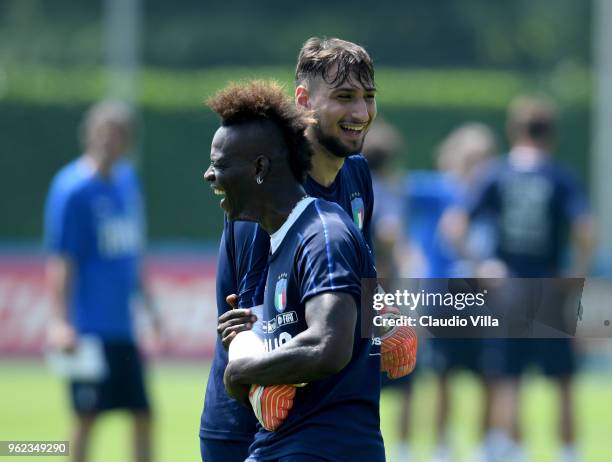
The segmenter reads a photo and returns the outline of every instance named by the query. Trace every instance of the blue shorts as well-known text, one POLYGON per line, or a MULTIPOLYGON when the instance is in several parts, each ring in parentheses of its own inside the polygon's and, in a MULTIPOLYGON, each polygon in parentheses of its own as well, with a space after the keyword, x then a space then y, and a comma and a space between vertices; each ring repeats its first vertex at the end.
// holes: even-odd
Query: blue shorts
POLYGON ((547 376, 555 378, 567 377, 572 375, 576 372, 577 364, 575 349, 572 340, 568 338, 554 338, 550 339, 528 339, 524 340, 519 348, 522 354, 517 360, 518 364, 517 369, 522 373, 528 366, 534 366, 547 376))
POLYGON ((200 437, 200 449, 202 462, 243 462, 248 456, 248 449, 251 443, 243 441, 206 438, 200 437))
POLYGON ((475 372, 479 372, 479 360, 481 349, 481 339, 475 338, 431 338, 428 343, 429 350, 428 354, 429 358, 428 365, 435 373, 442 375, 459 370, 467 370, 475 372))
POLYGON ((509 356, 512 352, 509 346, 510 339, 499 338, 484 338, 480 340, 480 349, 477 360, 477 373, 482 377, 486 379, 492 379, 508 377, 517 375, 517 372, 512 370, 510 366, 512 362, 509 356))
POLYGON ((395 379, 388 378, 387 373, 383 372, 381 374, 381 388, 390 388, 402 390, 407 392, 411 390, 413 386, 414 378, 413 378, 416 372, 416 370, 405 376, 395 379))
POLYGON ((284 456, 277 459, 264 459, 256 458, 253 456, 249 457, 245 462, 329 462, 329 460, 324 458, 307 454, 296 454, 292 455, 284 456))
POLYGON ((144 381, 144 369, 142 360, 135 344, 129 341, 125 342, 103 342, 104 355, 108 368, 108 375, 99 381, 70 381, 72 407, 78 415, 97 413, 110 410, 119 409, 149 413, 150 407, 144 381))
POLYGON ((577 359, 572 340, 567 338, 541 339, 495 339, 485 340, 483 354, 489 358, 484 361, 485 366, 483 375, 491 377, 518 377, 530 367, 534 366, 547 376, 554 378, 568 377, 574 374, 577 368, 577 359))

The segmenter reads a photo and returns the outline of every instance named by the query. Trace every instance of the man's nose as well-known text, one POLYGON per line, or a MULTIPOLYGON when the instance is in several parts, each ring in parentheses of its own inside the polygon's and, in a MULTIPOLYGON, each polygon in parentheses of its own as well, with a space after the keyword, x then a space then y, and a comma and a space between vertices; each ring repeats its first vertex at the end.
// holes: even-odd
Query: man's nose
POLYGON ((214 181, 215 179, 213 171, 212 166, 209 166, 207 170, 204 172, 203 177, 205 181, 210 182, 214 181))
POLYGON ((367 102, 362 98, 357 98, 354 103, 352 110, 351 117, 356 121, 363 122, 367 122, 369 119, 369 115, 367 102))

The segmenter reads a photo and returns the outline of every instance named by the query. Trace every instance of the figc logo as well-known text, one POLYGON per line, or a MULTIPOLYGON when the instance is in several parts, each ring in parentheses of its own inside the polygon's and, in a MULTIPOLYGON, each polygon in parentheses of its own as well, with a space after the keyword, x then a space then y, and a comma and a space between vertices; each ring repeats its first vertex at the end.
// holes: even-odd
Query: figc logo
POLYGON ((285 310, 287 302, 287 278, 282 278, 277 281, 275 291, 274 304, 277 311, 281 313, 285 310))
POLYGON ((364 218, 364 205, 363 201, 361 197, 355 197, 351 202, 352 213, 353 219, 355 223, 360 230, 363 228, 364 218))

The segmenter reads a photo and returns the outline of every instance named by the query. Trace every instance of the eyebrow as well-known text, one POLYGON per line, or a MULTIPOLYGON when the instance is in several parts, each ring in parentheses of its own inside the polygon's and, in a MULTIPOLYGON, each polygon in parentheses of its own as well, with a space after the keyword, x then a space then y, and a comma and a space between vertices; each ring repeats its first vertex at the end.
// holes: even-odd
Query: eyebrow
MULTIPOLYGON (((333 89, 333 92, 344 92, 357 91, 360 89, 359 88, 352 86, 341 86, 333 89)), ((363 91, 368 92, 375 92, 377 91, 375 87, 369 87, 367 88, 363 88, 363 91)))

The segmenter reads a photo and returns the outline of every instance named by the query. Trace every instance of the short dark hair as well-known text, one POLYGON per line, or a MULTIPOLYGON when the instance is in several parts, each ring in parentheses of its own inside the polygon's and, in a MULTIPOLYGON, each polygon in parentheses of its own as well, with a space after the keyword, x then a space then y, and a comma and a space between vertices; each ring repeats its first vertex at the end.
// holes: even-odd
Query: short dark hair
POLYGON ((270 121, 280 130, 288 152, 288 163, 293 174, 299 182, 303 183, 307 172, 311 167, 311 159, 312 153, 305 132, 307 128, 316 122, 308 111, 299 109, 286 94, 281 84, 273 80, 255 80, 247 82, 231 83, 207 100, 207 105, 220 116, 222 126, 230 126, 253 122, 263 122, 270 121))
POLYGON ((539 96, 521 95, 512 100, 508 108, 507 124, 508 128, 508 133, 511 139, 516 139, 522 136, 527 136, 533 140, 545 142, 550 142, 555 133, 557 118, 557 111, 551 100, 543 96, 539 96))
POLYGON ((319 77, 329 84, 336 87, 341 85, 346 81, 352 81, 353 75, 364 88, 375 88, 374 69, 373 62, 366 50, 361 46, 351 42, 336 38, 325 38, 311 37, 304 44, 299 53, 295 76, 296 85, 302 84, 306 81, 319 77))
POLYGON ((123 128, 131 139, 133 138, 137 123, 135 114, 133 108, 125 102, 120 100, 109 99, 98 102, 91 106, 84 115, 79 127, 78 134, 83 148, 87 150, 87 145, 91 130, 102 124, 111 123, 123 128))
POLYGON ((395 156, 400 155, 405 148, 403 136, 395 126, 378 117, 372 125, 363 144, 362 153, 367 160, 371 171, 377 172, 383 169, 395 156))

